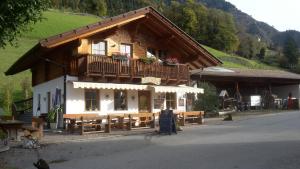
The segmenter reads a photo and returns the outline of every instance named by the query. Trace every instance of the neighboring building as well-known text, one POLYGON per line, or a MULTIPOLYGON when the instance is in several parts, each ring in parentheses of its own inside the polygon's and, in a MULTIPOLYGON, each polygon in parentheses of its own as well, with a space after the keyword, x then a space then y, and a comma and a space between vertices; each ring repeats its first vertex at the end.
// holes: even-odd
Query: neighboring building
POLYGON ((263 98, 267 93, 272 94, 277 96, 278 100, 282 100, 287 99, 291 92, 292 97, 298 99, 298 104, 300 97, 300 75, 293 73, 285 71, 279 70, 271 70, 249 69, 230 68, 214 67, 209 67, 202 70, 196 70, 192 71, 191 79, 197 81, 204 82, 208 82, 212 84, 217 87, 218 91, 225 90, 229 93, 229 96, 234 97, 238 91, 243 98, 243 101, 248 102, 250 101, 250 96, 255 95, 259 95, 263 98))
POLYGON ((7 70, 6 75, 12 75, 28 69, 32 71, 33 101, 33 115, 37 116, 42 113, 46 113, 56 104, 62 103, 66 100, 65 114, 82 113, 97 113, 101 114, 120 113, 157 112, 168 107, 178 111, 186 111, 187 104, 187 93, 202 93, 202 89, 189 87, 190 77, 190 70, 201 69, 205 67, 220 65, 220 61, 214 57, 199 44, 158 12, 151 7, 147 7, 127 13, 57 35, 42 40, 31 49, 7 70))

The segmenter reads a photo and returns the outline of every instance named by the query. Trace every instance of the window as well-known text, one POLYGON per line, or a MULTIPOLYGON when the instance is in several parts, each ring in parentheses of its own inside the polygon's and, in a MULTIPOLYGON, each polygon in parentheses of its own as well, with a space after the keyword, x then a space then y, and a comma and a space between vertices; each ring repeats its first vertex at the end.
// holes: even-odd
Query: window
POLYGON ((164 109, 164 103, 165 97, 165 93, 156 93, 154 96, 154 109, 164 109))
POLYGON ((92 54, 99 55, 106 55, 106 46, 107 46, 105 41, 101 41, 97 42, 98 41, 93 41, 92 46, 92 54))
POLYGON ((85 90, 85 107, 86 111, 95 111, 99 110, 99 99, 98 90, 85 90))
POLYGON ((156 57, 156 54, 154 53, 156 53, 154 49, 152 48, 148 48, 147 50, 147 54, 146 54, 148 58, 156 57))
POLYGON ((166 108, 169 109, 176 109, 176 93, 166 93, 166 108))
POLYGON ((115 90, 114 93, 114 109, 117 110, 127 110, 127 91, 123 90, 115 90))
POLYGON ((123 54, 127 55, 127 57, 131 57, 132 55, 132 45, 128 44, 121 44, 120 47, 120 53, 123 54))

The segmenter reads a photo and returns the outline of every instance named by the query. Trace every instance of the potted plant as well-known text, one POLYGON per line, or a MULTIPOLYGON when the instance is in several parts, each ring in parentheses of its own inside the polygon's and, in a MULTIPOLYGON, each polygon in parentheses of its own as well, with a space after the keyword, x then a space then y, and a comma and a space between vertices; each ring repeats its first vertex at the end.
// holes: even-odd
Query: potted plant
POLYGON ((9 150, 8 142, 8 138, 7 133, 6 133, 2 130, 0 128, 0 152, 1 152, 9 150))
POLYGON ((112 59, 118 61, 127 61, 128 59, 127 55, 125 54, 117 53, 113 53, 112 55, 112 59))
POLYGON ((155 62, 156 60, 156 58, 154 57, 148 57, 142 56, 144 57, 140 57, 140 61, 146 64, 150 64, 155 62))
POLYGON ((50 122, 50 128, 52 129, 56 129, 56 125, 57 125, 56 121, 57 113, 56 108, 55 110, 54 108, 50 110, 47 115, 47 120, 49 124, 50 122))
POLYGON ((179 62, 177 58, 175 57, 167 57, 165 61, 164 61, 166 65, 177 65, 179 62))

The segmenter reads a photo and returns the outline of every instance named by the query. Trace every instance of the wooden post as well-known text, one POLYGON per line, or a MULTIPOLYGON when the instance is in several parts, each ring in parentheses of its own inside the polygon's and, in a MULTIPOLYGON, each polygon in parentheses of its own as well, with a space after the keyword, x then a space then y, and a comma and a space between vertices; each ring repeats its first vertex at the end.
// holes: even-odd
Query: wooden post
POLYGON ((151 128, 155 128, 155 113, 153 113, 153 119, 151 128))
POLYGON ((111 131, 111 118, 109 114, 107 117, 107 124, 105 126, 105 131, 106 133, 110 133, 111 131))
POLYGON ((80 134, 83 135, 84 133, 84 125, 82 121, 81 126, 81 130, 80 134))
POLYGON ((126 117, 119 117, 119 125, 122 125, 120 127, 123 131, 124 129, 124 118, 126 117))
POLYGON ((202 124, 202 120, 203 116, 202 118, 202 112, 199 112, 198 124, 202 124))
POLYGON ((183 111, 182 116, 182 126, 185 126, 185 115, 183 111))
POLYGON ((132 116, 133 115, 129 114, 129 119, 128 130, 132 130, 132 116))

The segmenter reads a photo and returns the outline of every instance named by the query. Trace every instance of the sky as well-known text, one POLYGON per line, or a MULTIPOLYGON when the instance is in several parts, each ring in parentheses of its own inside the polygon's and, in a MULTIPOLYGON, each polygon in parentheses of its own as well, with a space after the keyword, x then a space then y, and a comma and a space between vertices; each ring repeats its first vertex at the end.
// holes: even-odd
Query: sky
POLYGON ((280 31, 291 30, 296 30, 300 31, 300 0, 225 0, 229 2, 230 2, 236 6, 237 8, 246 13, 250 15, 257 20, 265 22, 274 27, 278 30, 280 31))

